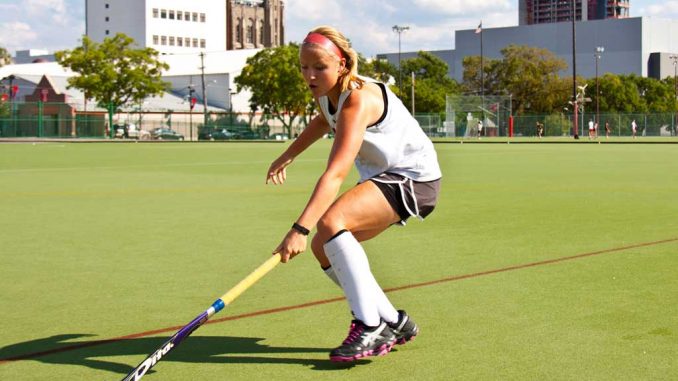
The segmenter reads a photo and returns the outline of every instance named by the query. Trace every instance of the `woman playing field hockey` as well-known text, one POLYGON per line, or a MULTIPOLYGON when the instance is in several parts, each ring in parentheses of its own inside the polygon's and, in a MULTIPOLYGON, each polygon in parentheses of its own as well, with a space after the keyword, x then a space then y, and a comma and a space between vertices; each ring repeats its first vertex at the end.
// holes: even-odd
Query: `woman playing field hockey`
POLYGON ((433 145, 399 99, 383 84, 357 75, 357 54, 343 35, 332 27, 318 27, 307 35, 300 48, 301 72, 320 110, 301 134, 271 165, 267 173, 266 183, 283 184, 286 178, 286 169, 299 154, 330 131, 334 132, 334 140, 326 168, 320 177, 304 210, 273 253, 280 253, 284 263, 306 249, 308 232, 315 226, 317 231, 311 242, 312 251, 328 277, 340 286, 345 294, 354 317, 347 337, 342 344, 330 352, 331 361, 353 361, 366 356, 387 354, 396 343, 403 344, 417 336, 419 328, 405 311, 394 308, 372 274, 366 254, 360 242, 373 238, 394 224, 403 224, 411 216, 422 219, 432 212, 438 197, 441 174, 433 145), (337 198, 340 187, 351 170, 354 162, 361 178, 357 184, 337 198))

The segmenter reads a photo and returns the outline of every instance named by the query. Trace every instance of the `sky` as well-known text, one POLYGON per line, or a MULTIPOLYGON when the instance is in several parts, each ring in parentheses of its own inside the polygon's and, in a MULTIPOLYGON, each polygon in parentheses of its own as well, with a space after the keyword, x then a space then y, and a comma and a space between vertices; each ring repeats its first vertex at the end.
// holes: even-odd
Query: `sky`
MULTIPOLYGON (((379 53, 393 53, 398 51, 398 34, 393 31, 394 24, 411 28, 400 35, 401 51, 437 50, 454 49, 454 30, 475 29, 481 20, 484 28, 513 26, 518 24, 518 0, 286 0, 286 42, 299 42, 311 28, 321 25, 331 25, 343 32, 351 41, 354 48, 366 57, 373 57, 379 53)), ((16 50, 39 49, 52 51, 75 48, 85 30, 84 11, 85 0, 0 0, 0 47, 5 47, 13 56, 16 50)), ((630 0, 630 17, 650 17, 678 19, 678 0, 630 0)))

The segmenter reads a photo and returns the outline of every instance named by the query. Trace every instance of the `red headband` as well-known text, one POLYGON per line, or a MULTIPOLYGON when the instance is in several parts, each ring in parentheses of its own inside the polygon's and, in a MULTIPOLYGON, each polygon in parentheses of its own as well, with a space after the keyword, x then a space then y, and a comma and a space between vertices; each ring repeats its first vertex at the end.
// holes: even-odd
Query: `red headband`
POLYGON ((341 59, 345 57, 342 52, 336 44, 335 44, 328 38, 322 34, 313 32, 310 32, 306 37, 303 42, 303 44, 311 43, 316 44, 321 46, 327 50, 334 53, 338 57, 341 59))

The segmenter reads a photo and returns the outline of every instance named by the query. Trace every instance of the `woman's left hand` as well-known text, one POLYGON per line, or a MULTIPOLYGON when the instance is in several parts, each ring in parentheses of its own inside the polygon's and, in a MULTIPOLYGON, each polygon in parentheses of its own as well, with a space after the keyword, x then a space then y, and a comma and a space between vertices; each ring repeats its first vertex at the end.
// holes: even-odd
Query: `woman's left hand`
POLYGON ((300 233, 295 230, 291 229, 284 238, 283 240, 273 252, 273 254, 280 253, 281 255, 281 262, 286 263, 292 258, 306 250, 307 244, 307 236, 300 233))

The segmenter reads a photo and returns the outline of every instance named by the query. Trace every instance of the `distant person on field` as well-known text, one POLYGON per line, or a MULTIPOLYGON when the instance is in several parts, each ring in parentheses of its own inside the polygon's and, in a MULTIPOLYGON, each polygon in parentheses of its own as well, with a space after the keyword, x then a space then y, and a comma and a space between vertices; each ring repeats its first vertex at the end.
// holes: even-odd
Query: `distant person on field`
POLYGON ((544 124, 538 121, 536 122, 537 132, 538 137, 540 140, 543 136, 544 132, 544 124))
MULTIPOLYGON (((280 254, 284 263, 306 250, 309 231, 315 227, 317 231, 310 245, 315 256, 327 276, 342 288, 353 316, 348 335, 343 343, 330 352, 330 361, 355 361, 363 357, 387 354, 396 343, 403 344, 418 334, 419 328, 405 311, 395 309, 373 275, 362 242, 375 237, 393 225, 402 224, 410 217, 424 218, 433 211, 439 192, 441 173, 433 144, 397 96, 383 83, 358 75, 358 55, 345 36, 332 27, 319 27, 310 32, 301 43, 299 55, 301 74, 320 111, 302 132, 270 166, 265 183, 282 184, 286 181, 286 168, 303 152, 329 131, 335 134, 327 163, 301 213, 274 252, 280 254), (340 195, 341 186, 348 178, 354 163, 361 178, 357 183, 340 195)), ((280 283, 280 293, 295 288, 295 281, 280 283)), ((289 329, 309 330, 305 322, 298 322, 289 329)), ((401 253, 383 253, 387 257, 401 253)), ((408 248, 400 247, 399 251, 407 252, 408 248)))
POLYGON ((592 119, 590 119, 588 123, 589 137, 589 139, 593 139, 594 137, 595 127, 594 123, 592 119))
POLYGON ((631 125, 632 131, 632 135, 633 139, 636 139, 637 133, 637 125, 635 119, 633 119, 631 125))
POLYGON ((478 135, 478 139, 480 139, 482 135, 483 125, 482 121, 479 118, 477 125, 478 135))
POLYGON ((610 124, 609 126, 609 121, 606 121, 605 124, 606 139, 608 139, 610 135, 611 131, 610 124))

